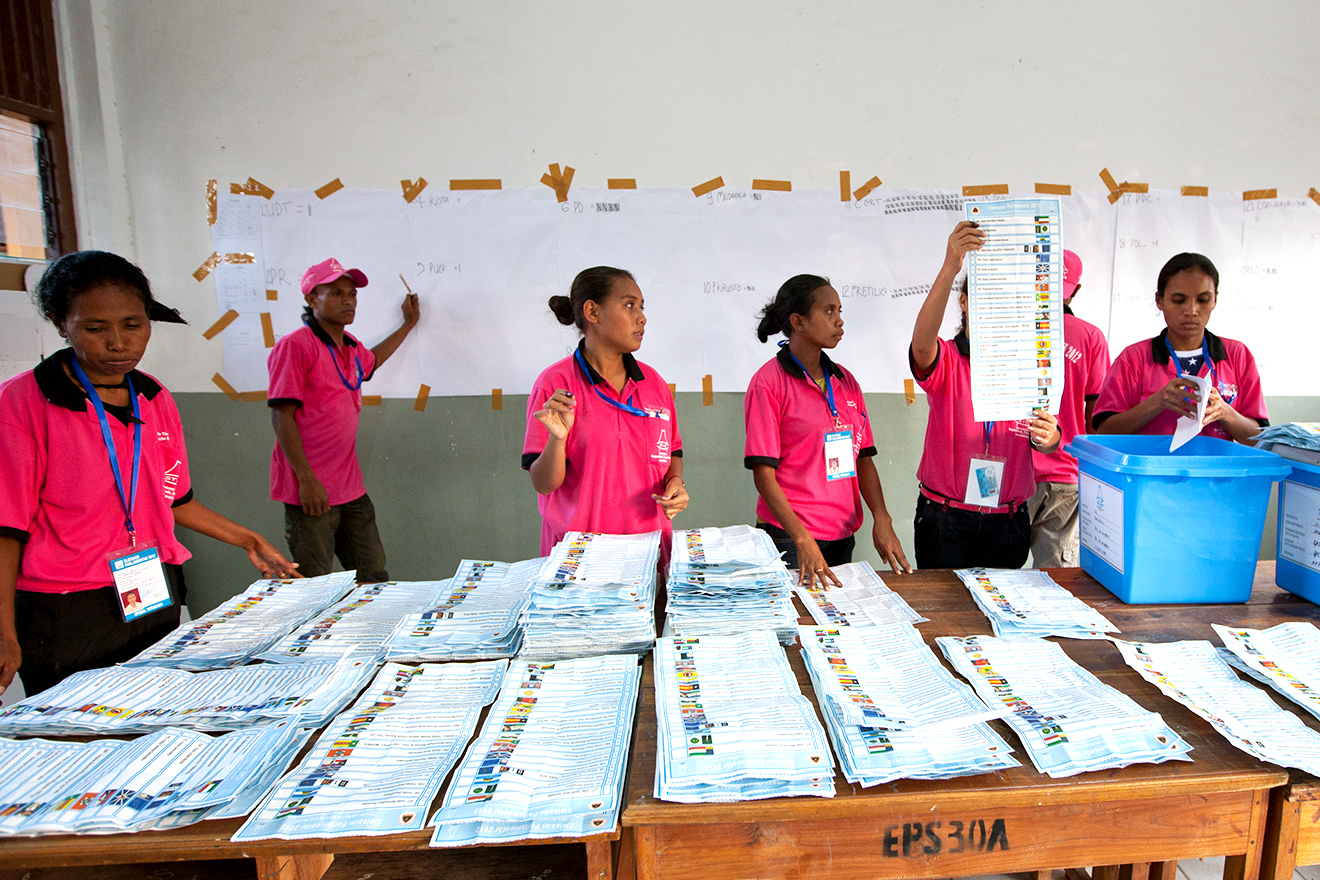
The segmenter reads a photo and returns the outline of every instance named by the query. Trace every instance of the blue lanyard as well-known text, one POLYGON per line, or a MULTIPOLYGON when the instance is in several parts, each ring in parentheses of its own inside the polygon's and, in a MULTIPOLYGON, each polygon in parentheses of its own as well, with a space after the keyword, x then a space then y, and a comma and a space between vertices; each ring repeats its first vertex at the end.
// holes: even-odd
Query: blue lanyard
MULTIPOLYGON (((824 379, 824 392, 827 404, 831 413, 835 420, 836 427, 840 427, 842 423, 835 404, 829 370, 822 367, 822 371, 824 379)), ((787 350, 792 360, 803 372, 805 379, 815 384, 805 366, 792 351, 787 341, 780 341, 779 346, 787 350)))
POLYGON ((995 422, 993 421, 983 422, 986 454, 989 454, 990 441, 992 432, 995 422))
MULTIPOLYGON (((1208 368, 1217 388, 1219 383, 1215 368, 1208 351, 1208 341, 1203 335, 1202 349, 1203 359, 1208 368)), ((1172 347, 1166 334, 1164 338, 1166 347, 1173 361, 1177 375, 1180 379, 1184 374, 1184 370, 1182 366, 1181 361, 1172 347)))
POLYGON ((134 423, 134 448, 131 475, 131 489, 126 495, 120 465, 105 409, 88 376, 74 357, 72 363, 74 371, 92 403, 97 415, 119 496, 126 515, 125 524, 132 546, 136 546, 135 530, 132 520, 132 514, 135 504, 141 457, 141 430, 140 407, 135 390, 129 377, 124 376, 130 398, 134 423))
POLYGON ((356 391, 360 389, 364 380, 364 374, 361 366, 360 357, 354 351, 354 359, 356 371, 356 384, 351 384, 340 367, 338 355, 333 345, 326 341, 325 344, 330 353, 337 372, 342 383, 349 391, 356 391))
POLYGON ((592 374, 579 349, 574 351, 575 359, 583 371, 597 396, 608 404, 632 415, 640 417, 657 418, 663 418, 659 412, 651 412, 632 405, 633 395, 630 395, 626 403, 622 403, 603 394, 592 379, 592 374))

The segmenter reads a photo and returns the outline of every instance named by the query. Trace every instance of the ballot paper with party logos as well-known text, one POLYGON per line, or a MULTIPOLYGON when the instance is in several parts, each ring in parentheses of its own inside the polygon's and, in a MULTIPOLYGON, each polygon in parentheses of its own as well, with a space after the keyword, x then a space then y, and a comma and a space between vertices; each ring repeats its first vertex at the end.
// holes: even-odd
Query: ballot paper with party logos
POLYGON ((970 689, 947 671, 911 624, 901 622, 843 627, 799 627, 802 654, 844 774, 848 781, 867 787, 901 778, 936 779, 977 774, 1019 766, 1009 745, 989 727, 988 720, 1006 715, 1008 710, 991 711, 970 689))
POLYGON ((1211 625, 1230 652, 1229 663, 1276 690, 1320 720, 1320 629, 1310 622, 1290 621, 1262 630, 1229 627, 1218 624, 1211 625))
POLYGON ((513 657, 521 643, 521 617, 530 602, 530 587, 545 560, 539 558, 512 563, 462 559, 456 572, 431 605, 405 616, 385 641, 385 657, 391 661, 418 662, 496 659, 513 657))
POLYGON ((1057 583, 1045 571, 1035 570, 971 568, 955 572, 966 587, 979 608, 990 620, 995 636, 1016 635, 1038 637, 1054 636, 1083 639, 1103 639, 1106 632, 1119 632, 1117 628, 1098 611, 1083 602, 1057 583))
POLYGON ((122 666, 88 670, 74 674, 53 687, 0 710, 0 736, 53 736, 143 733, 170 726, 206 731, 226 731, 287 719, 302 727, 319 727, 344 708, 373 676, 378 665, 372 660, 350 656, 336 660, 319 660, 296 664, 261 664, 196 673, 173 669, 122 666))
POLYGON ((617 828, 641 671, 636 655, 624 654, 546 662, 518 659, 509 664, 499 695, 489 712, 484 727, 456 770, 440 807, 429 823, 434 827, 431 846, 444 847, 505 843, 520 840, 586 836, 611 832, 617 828))
POLYGON ((145 666, 180 669, 194 672, 242 665, 269 649, 286 635, 347 595, 355 586, 355 572, 349 571, 296 580, 260 580, 203 616, 182 624, 174 631, 124 664, 128 666, 145 666))
POLYGON ((1157 643, 1113 640, 1127 664, 1166 695, 1180 703, 1207 721, 1233 746, 1258 759, 1320 775, 1320 733, 1306 726, 1297 715, 1279 706, 1265 691, 1241 679, 1210 642, 1197 640, 1157 643))
POLYGON ((765 630, 774 631, 782 644, 790 644, 796 636, 797 613, 793 605, 793 582, 780 554, 767 532, 745 525, 675 531, 667 581, 666 636, 697 637, 765 630))
POLYGON ((776 634, 765 631, 725 637, 665 638, 656 643, 654 659, 658 740, 654 794, 658 799, 686 803, 729 802, 795 795, 834 797, 833 761, 827 736, 810 703, 801 693, 776 634))
POLYGON ((831 571, 840 579, 840 585, 827 586, 818 581, 811 585, 799 585, 795 588, 797 595, 817 625, 825 627, 869 626, 897 623, 915 624, 928 620, 919 614, 898 594, 891 590, 869 562, 861 561, 831 567, 831 571))
POLYGON ((290 839, 383 835, 422 829, 429 807, 475 729, 482 708, 495 698, 508 664, 506 660, 482 662, 412 665, 387 664, 355 704, 332 721, 300 763, 283 777, 232 839, 236 842, 273 838, 290 839))
POLYGON ((1172 730, 1158 713, 1147 711, 1130 698, 1104 683, 1072 660, 1057 644, 1026 636, 937 638, 937 643, 954 668, 991 708, 1011 710, 1004 719, 1020 740, 1038 771, 1054 777, 1065 777, 1093 770, 1117 768, 1137 763, 1160 763, 1170 760, 1186 760, 1191 747, 1172 730))
POLYGON ((616 535, 571 531, 554 547, 531 584, 530 603, 522 616, 523 639, 519 658, 546 661, 608 654, 645 653, 656 638, 654 615, 661 533, 657 531, 634 535, 616 535))

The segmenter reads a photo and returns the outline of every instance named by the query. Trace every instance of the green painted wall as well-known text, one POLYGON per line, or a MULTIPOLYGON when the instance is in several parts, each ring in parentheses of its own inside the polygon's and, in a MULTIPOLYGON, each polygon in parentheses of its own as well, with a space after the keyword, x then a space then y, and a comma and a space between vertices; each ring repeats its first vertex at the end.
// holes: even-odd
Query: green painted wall
MULTIPOLYGON (((540 520, 528 477, 519 466, 524 430, 526 396, 505 396, 503 410, 493 411, 486 397, 431 398, 424 413, 415 412, 411 400, 386 400, 382 406, 363 408, 358 442, 367 488, 375 503, 392 577, 403 580, 439 579, 451 575, 462 557, 513 561, 538 555, 540 520)), ((269 500, 269 461, 274 439, 265 404, 232 402, 221 394, 176 394, 185 427, 194 491, 201 502, 260 531, 284 550, 282 506, 269 500)), ((742 394, 715 394, 713 406, 702 406, 700 393, 679 393, 677 403, 685 450, 685 478, 692 501, 675 522, 680 527, 722 526, 753 521, 755 492, 749 472, 742 467, 742 394)), ((928 411, 923 396, 907 407, 901 394, 871 394, 866 397, 879 453, 876 463, 895 526, 911 561, 912 518, 917 486, 915 478, 928 411)), ((257 575, 240 551, 181 529, 181 538, 195 556, 186 566, 190 611, 200 615, 246 587, 257 575)), ((1271 421, 1320 421, 1320 398, 1270 398, 1271 421)), ((1274 557, 1275 532, 1273 501, 1262 539, 1261 558, 1274 557)), ((869 539, 869 519, 859 537, 857 558, 880 565, 869 539)))

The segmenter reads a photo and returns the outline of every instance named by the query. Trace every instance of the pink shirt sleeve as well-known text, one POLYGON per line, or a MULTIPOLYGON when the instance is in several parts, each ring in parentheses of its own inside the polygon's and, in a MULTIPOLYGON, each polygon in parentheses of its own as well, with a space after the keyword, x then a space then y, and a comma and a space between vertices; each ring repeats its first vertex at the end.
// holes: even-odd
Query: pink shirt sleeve
POLYGON ((30 534, 38 505, 40 488, 47 452, 44 443, 36 434, 37 427, 32 421, 32 414, 19 400, 20 394, 14 383, 33 380, 29 373, 0 388, 0 432, 5 437, 4 450, 0 457, 0 485, 5 489, 0 494, 0 527, 30 534))
MULTIPOLYGON (((276 344, 268 358, 268 369, 270 380, 268 392, 268 400, 295 400, 303 403, 307 398, 306 380, 310 369, 305 346, 301 345, 296 337, 289 335, 276 344)), ((362 364, 366 371, 366 362, 362 364)))
POLYGON ((1108 372, 1102 385, 1094 411, 1097 415, 1101 413, 1117 414, 1125 412, 1141 402, 1141 382, 1142 372, 1139 364, 1133 363, 1143 355, 1143 346, 1148 353, 1150 344, 1148 340, 1143 340, 1128 347, 1121 353, 1108 372))
POLYGON ((179 466, 175 473, 177 479, 174 498, 176 500, 186 497, 191 490, 191 480, 184 431, 174 398, 168 390, 162 388, 160 393, 169 405, 161 408, 168 412, 163 420, 167 423, 171 439, 172 451, 177 457, 179 466))
POLYGON ((745 429, 746 434, 744 456, 774 459, 778 461, 781 457, 780 411, 782 402, 759 372, 753 379, 745 396, 744 405, 745 429))
POLYGON ((1257 366, 1254 357, 1246 346, 1239 344, 1235 353, 1235 371, 1238 377, 1238 393, 1232 405, 1235 410, 1243 415, 1256 420, 1269 419, 1257 366))
POLYGON ((1097 329, 1091 335, 1091 342, 1090 363, 1083 395, 1091 396, 1099 394, 1111 365, 1108 345, 1102 333, 1097 329))

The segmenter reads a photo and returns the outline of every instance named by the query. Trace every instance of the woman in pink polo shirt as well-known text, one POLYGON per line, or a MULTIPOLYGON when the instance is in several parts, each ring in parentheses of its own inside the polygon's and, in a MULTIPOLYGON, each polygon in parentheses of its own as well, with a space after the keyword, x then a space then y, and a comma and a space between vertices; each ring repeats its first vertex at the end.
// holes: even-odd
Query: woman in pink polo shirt
POLYGON ((786 337, 777 354, 752 377, 744 401, 746 436, 744 464, 752 473, 759 496, 756 508, 757 526, 771 536, 790 568, 798 568, 803 585, 840 583, 829 567, 851 562, 864 499, 873 516, 872 541, 882 559, 896 572, 911 571, 884 502, 883 491, 872 458, 876 453, 862 391, 854 376, 823 353, 836 347, 843 336, 840 296, 825 277, 801 274, 786 281, 763 310, 757 333, 761 343, 782 332, 786 337))
POLYGON ((630 272, 604 266, 582 270, 573 281, 569 296, 553 296, 548 303, 561 325, 575 324, 583 337, 573 354, 542 371, 530 393, 522 467, 529 471, 543 518, 540 552, 544 555, 570 530, 632 535, 657 530, 670 534, 672 518, 687 506, 688 498, 682 476, 682 449, 672 392, 656 371, 632 357, 641 345, 646 324, 642 294, 630 272))
POLYGON ((1101 389, 1092 420, 1097 432, 1111 434, 1173 434, 1179 417, 1195 415, 1200 399, 1198 387, 1187 376, 1209 377, 1210 383, 1201 433, 1247 444, 1269 421, 1255 359, 1243 343, 1211 334, 1206 327, 1217 300, 1218 270, 1207 257, 1194 253, 1180 253, 1169 260, 1159 272, 1155 301, 1164 318, 1167 328, 1154 338, 1129 345, 1115 361, 1101 389))
POLYGON ((9 685, 21 663, 24 688, 30 695, 47 689, 72 673, 127 660, 175 629, 185 592, 181 564, 191 555, 175 537, 176 523, 244 549, 263 577, 294 577, 294 566, 258 534, 206 508, 192 496, 182 425, 172 397, 154 378, 135 369, 149 343, 152 320, 182 323, 178 313, 157 303, 141 270, 120 256, 86 250, 60 258, 45 272, 38 289, 39 306, 69 344, 33 369, 0 385, 0 487, 0 677, 0 690, 9 685))
POLYGON ((949 237, 944 262, 917 316, 909 354, 912 375, 927 394, 929 415, 922 457, 917 474, 920 486, 914 523, 914 542, 918 568, 1021 567, 1028 558, 1031 528, 1025 504, 1036 491, 1031 449, 1051 454, 1061 441, 1057 419, 1045 411, 1030 420, 979 422, 974 419, 971 392, 969 345, 966 333, 968 295, 965 280, 959 297, 964 322, 953 340, 941 340, 938 336, 954 281, 961 270, 966 253, 982 247, 986 236, 973 222, 962 221, 949 237))

